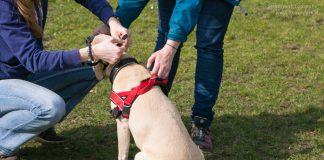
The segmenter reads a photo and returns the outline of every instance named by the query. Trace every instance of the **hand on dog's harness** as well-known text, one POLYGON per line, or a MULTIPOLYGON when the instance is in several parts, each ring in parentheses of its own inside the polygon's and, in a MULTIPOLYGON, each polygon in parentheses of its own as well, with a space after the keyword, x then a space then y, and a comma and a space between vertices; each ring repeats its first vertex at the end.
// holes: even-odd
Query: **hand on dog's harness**
POLYGON ((137 97, 147 92, 152 89, 155 85, 167 85, 168 80, 164 79, 158 78, 156 74, 150 76, 150 78, 145 80, 141 82, 141 84, 129 91, 121 92, 117 93, 113 91, 112 91, 110 96, 109 98, 113 103, 117 105, 112 111, 112 116, 113 118, 117 118, 122 115, 125 118, 129 118, 130 110, 132 105, 137 97))

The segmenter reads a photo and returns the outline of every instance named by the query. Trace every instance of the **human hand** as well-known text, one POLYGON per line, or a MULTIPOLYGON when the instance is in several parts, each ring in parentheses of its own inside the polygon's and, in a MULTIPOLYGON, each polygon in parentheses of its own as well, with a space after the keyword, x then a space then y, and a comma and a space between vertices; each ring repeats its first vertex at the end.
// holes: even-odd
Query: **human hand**
POLYGON ((109 37, 109 38, 103 41, 92 46, 92 53, 95 59, 100 59, 107 62, 111 64, 115 64, 126 50, 124 46, 118 46, 118 44, 122 44, 123 41, 122 40, 111 37, 109 37))
POLYGON ((153 63, 154 61, 154 66, 151 72, 151 74, 157 74, 159 78, 165 79, 167 78, 171 69, 173 59, 178 47, 180 43, 178 42, 168 40, 166 44, 162 49, 157 51, 150 56, 147 62, 147 68, 149 68, 153 63), (171 46, 167 44, 172 44, 171 46))
POLYGON ((122 46, 123 46, 127 49, 130 45, 131 42, 130 33, 127 29, 122 26, 117 18, 113 17, 111 17, 110 19, 109 17, 108 24, 110 28, 110 32, 111 36, 117 39, 122 39, 123 41, 122 46), (127 36, 125 39, 124 36, 127 35, 127 36))

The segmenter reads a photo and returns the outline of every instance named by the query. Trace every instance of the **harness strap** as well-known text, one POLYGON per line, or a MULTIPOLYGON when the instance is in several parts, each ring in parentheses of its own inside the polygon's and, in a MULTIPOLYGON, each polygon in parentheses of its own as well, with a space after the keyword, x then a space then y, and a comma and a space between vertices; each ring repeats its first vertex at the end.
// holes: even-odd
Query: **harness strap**
POLYGON ((116 107, 112 110, 112 114, 113 118, 117 118, 121 115, 125 118, 129 118, 130 109, 135 100, 138 96, 143 94, 147 92, 152 89, 155 85, 167 85, 168 80, 158 78, 157 75, 151 75, 151 78, 145 80, 141 82, 141 84, 129 91, 121 92, 117 93, 113 91, 111 92, 110 99, 117 107, 116 107))

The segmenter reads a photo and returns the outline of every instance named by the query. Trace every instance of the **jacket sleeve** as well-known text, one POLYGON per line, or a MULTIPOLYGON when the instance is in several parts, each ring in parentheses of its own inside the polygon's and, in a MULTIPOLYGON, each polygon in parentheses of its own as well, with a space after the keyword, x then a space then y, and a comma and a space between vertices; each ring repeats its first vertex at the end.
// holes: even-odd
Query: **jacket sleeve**
POLYGON ((0 3, 0 34, 1 38, 5 40, 5 42, 8 47, 10 51, 9 53, 0 53, 3 54, 13 54, 18 60, 28 71, 32 72, 45 71, 58 70, 76 67, 81 66, 80 60, 80 56, 78 50, 66 51, 54 51, 50 52, 42 50, 42 45, 41 40, 38 40, 32 36, 31 32, 25 22, 21 17, 16 7, 13 5, 11 0, 2 0, 0 3))
POLYGON ((150 0, 119 0, 116 12, 116 14, 119 18, 121 23, 124 27, 128 28, 131 24, 140 14, 146 5, 149 1, 150 0))
POLYGON ((203 0, 177 0, 176 3, 175 7, 172 14, 169 25, 170 25, 170 30, 168 34, 168 39, 183 42, 187 40, 187 37, 194 28, 197 22, 199 14, 202 4, 203 0))
POLYGON ((78 3, 82 5, 89 10, 95 15, 105 24, 106 24, 110 17, 114 15, 113 9, 112 8, 106 0, 74 0, 78 3))
POLYGON ((224 0, 227 2, 235 6, 238 6, 239 5, 241 0, 224 0))

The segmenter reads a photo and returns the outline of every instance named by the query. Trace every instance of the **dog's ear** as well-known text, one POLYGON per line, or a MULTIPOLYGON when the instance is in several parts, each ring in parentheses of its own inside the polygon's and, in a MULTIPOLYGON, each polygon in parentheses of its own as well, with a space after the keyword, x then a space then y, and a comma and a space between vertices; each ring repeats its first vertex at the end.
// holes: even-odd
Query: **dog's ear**
POLYGON ((98 34, 100 35, 96 35, 93 39, 91 44, 94 45, 103 41, 110 38, 111 36, 103 34, 98 34))
POLYGON ((99 80, 100 81, 104 79, 105 77, 104 69, 104 65, 101 63, 96 64, 98 65, 93 66, 93 69, 95 73, 95 75, 98 81, 99 80))

